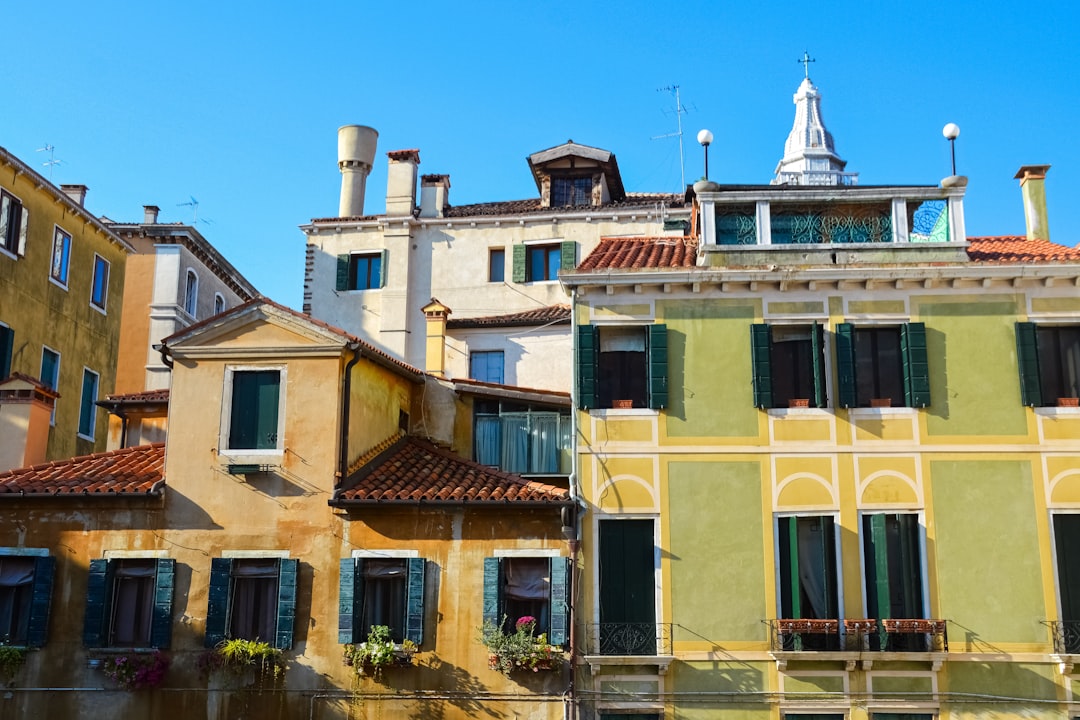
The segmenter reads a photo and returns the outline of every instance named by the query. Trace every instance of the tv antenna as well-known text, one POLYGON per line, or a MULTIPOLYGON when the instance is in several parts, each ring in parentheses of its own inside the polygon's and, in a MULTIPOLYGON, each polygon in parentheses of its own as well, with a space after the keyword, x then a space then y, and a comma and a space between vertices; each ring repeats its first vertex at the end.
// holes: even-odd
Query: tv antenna
POLYGON ((63 161, 55 158, 54 155, 55 146, 48 143, 46 143, 43 147, 36 149, 36 152, 49 152, 49 159, 41 164, 49 168, 49 181, 52 182, 53 168, 57 165, 62 164, 63 161))
MULTIPOLYGON (((654 136, 650 139, 656 140, 674 137, 678 137, 680 160, 681 188, 684 191, 686 186, 685 177, 685 168, 683 138, 682 116, 690 111, 681 103, 680 89, 680 85, 674 84, 662 88, 658 88, 656 92, 666 92, 671 94, 675 100, 675 104, 674 113, 677 119, 677 132, 654 136)), ((665 114, 673 111, 665 110, 665 114)))
POLYGON ((177 204, 177 206, 189 207, 192 208, 193 216, 192 223, 194 226, 198 221, 198 215, 197 217, 199 201, 192 196, 189 196, 190 201, 177 204))

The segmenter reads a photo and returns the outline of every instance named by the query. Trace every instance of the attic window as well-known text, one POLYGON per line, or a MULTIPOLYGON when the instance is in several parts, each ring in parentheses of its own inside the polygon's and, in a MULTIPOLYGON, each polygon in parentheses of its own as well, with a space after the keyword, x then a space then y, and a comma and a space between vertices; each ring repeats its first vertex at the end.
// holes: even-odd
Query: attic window
POLYGON ((592 193, 593 181, 591 177, 553 177, 551 181, 551 207, 572 206, 587 206, 592 204, 592 193))

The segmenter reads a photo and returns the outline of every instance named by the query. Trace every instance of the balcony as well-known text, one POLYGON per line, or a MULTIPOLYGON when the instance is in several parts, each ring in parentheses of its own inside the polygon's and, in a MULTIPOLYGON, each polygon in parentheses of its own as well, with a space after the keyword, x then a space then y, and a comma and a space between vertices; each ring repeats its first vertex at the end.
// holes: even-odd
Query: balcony
POLYGON ((1055 653, 1059 655, 1069 655, 1080 654, 1080 621, 1043 621, 1050 629, 1055 653))
POLYGON ((770 629, 770 644, 773 651, 784 652, 824 652, 941 653, 948 652, 947 625, 946 620, 924 619, 885 619, 880 621, 873 619, 776 619, 768 621, 770 629))
POLYGON ((657 665, 660 674, 664 674, 672 661, 672 623, 655 624, 641 623, 592 623, 585 626, 585 659, 595 674, 602 666, 623 665, 657 665))

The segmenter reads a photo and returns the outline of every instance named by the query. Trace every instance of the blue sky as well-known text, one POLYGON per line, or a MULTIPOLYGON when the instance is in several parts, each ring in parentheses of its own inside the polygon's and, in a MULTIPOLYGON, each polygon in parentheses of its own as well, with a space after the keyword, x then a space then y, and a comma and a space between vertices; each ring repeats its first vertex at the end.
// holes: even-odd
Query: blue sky
POLYGON ((380 132, 375 168, 368 183, 367 214, 384 212, 386 150, 420 148, 421 172, 450 174, 452 204, 536 197, 525 156, 571 139, 615 152, 628 191, 678 191, 680 184, 678 141, 653 137, 675 132, 674 98, 659 88, 681 86, 687 181, 702 175, 697 130, 711 128, 710 177, 721 182, 768 183, 793 120, 792 96, 804 74, 796 59, 809 49, 811 77, 823 94, 823 116, 842 156, 864 184, 935 184, 949 173, 949 150, 940 130, 946 122, 958 123, 957 170, 970 178, 965 204, 968 235, 1023 234, 1024 216, 1015 172, 1023 164, 1051 164, 1047 185, 1051 239, 1070 246, 1080 240, 1080 144, 1077 140, 1080 4, 1069 2, 646 2, 511 3, 233 2, 136 3, 64 1, 36 7, 24 2, 4 8, 4 59, 5 97, 0 114, 0 144, 49 176, 43 145, 55 145, 54 182, 88 185, 87 209, 120 221, 141 221, 143 204, 160 205, 162 222, 192 221, 189 197, 198 198, 199 228, 265 295, 299 309, 303 286, 304 238, 297 225, 337 213, 336 129, 342 124, 369 124, 380 132))

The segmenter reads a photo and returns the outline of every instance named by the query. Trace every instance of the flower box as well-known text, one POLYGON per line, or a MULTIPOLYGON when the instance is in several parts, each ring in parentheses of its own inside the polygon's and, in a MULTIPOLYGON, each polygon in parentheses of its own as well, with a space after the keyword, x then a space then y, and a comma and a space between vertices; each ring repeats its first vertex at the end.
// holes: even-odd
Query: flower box
POLYGON ((790 398, 789 401, 789 408, 808 408, 810 403, 809 398, 790 398))
MULTIPOLYGON (((549 653, 550 657, 514 658, 509 658, 510 671, 528 671, 535 672, 556 670, 562 668, 563 660, 561 653, 561 649, 550 646, 539 652, 549 653)), ((506 668, 501 655, 489 653, 488 663, 490 670, 502 670, 506 668)))
POLYGON ((1080 398, 1076 397, 1062 397, 1057 399, 1057 403, 1059 407, 1080 407, 1080 398))
POLYGON ((834 634, 838 632, 839 626, 839 621, 835 619, 780 619, 777 621, 779 631, 784 634, 793 633, 801 633, 834 634))
POLYGON ((613 407, 616 409, 632 409, 633 405, 633 401, 629 399, 619 399, 613 401, 613 407))
POLYGON ((367 640, 361 643, 345 645, 343 656, 343 664, 354 669, 357 675, 378 676, 385 667, 403 667, 412 665, 414 655, 418 648, 415 643, 407 639, 400 644, 392 641, 389 627, 379 625, 371 627, 367 640))
POLYGON ((886 633, 931 633, 938 634, 945 632, 945 620, 913 619, 883 619, 882 624, 886 633))
POLYGON ((892 402, 891 398, 872 398, 870 401, 870 408, 888 408, 892 406, 892 402))
POLYGON ((563 651, 560 647, 551 645, 548 641, 546 633, 535 634, 536 618, 532 616, 521 616, 515 623, 513 632, 504 632, 503 627, 508 620, 504 617, 502 624, 498 625, 488 622, 481 629, 481 641, 489 649, 488 664, 490 669, 507 674, 517 671, 530 671, 535 672, 561 669, 564 661, 563 651))

